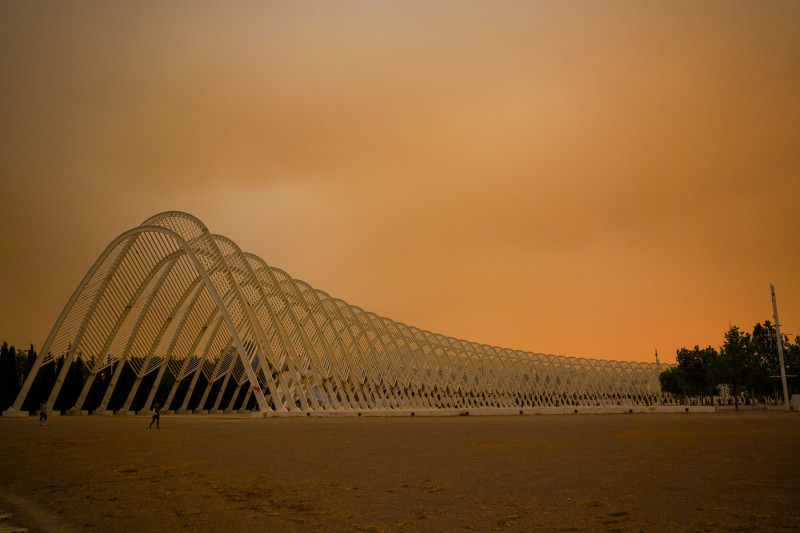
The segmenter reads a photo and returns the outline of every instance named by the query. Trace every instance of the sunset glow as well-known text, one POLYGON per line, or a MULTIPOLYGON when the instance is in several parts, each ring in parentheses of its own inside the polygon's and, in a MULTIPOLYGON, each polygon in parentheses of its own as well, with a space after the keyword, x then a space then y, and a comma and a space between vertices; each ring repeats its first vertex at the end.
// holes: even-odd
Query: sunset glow
POLYGON ((746 329, 772 317, 769 283, 775 283, 783 333, 800 336, 800 219, 800 3, 787 1, 745 2, 215 2, 57 3, 0 2, 0 196, 2 203, 0 242, 0 341, 39 347, 85 272, 114 237, 160 211, 187 211, 269 263, 349 303, 409 325, 468 340, 534 352, 631 361, 672 361, 681 346, 719 346, 730 323, 746 329))

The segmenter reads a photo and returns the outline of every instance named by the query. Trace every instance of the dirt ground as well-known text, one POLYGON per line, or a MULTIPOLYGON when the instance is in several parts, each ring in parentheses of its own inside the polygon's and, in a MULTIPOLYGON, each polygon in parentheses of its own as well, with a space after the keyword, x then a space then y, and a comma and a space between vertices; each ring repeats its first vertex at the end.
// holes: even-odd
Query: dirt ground
POLYGON ((149 417, 52 417, 46 426, 38 426, 38 418, 0 418, 0 531, 138 531, 626 531, 800 531, 800 414, 762 411, 712 414, 589 415, 423 418, 285 418, 255 419, 231 416, 162 416, 161 429, 148 429, 149 417))

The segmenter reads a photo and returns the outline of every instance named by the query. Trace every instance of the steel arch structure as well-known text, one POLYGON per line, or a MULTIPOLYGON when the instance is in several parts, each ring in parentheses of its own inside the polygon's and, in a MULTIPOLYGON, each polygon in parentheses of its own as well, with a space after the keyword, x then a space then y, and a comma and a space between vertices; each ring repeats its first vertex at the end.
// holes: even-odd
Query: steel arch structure
POLYGON ((19 411, 40 369, 60 359, 61 367, 46 403, 52 409, 71 366, 80 359, 89 373, 72 409, 81 411, 96 377, 104 370, 110 377, 99 405, 92 406, 94 412, 105 412, 124 367, 135 376, 120 411, 129 411, 136 397, 144 408, 151 405, 167 371, 174 381, 163 403, 166 409, 227 411, 254 403, 261 412, 284 412, 514 408, 571 406, 656 405, 664 401, 658 378, 662 367, 656 364, 585 359, 526 352, 479 344, 429 332, 381 317, 333 297, 243 251, 229 238, 211 234, 199 220, 184 212, 165 212, 150 218, 112 241, 87 273, 57 319, 11 410, 19 411), (189 387, 180 403, 174 399, 180 382, 189 387), (152 374, 147 392, 139 390, 144 378, 152 374), (221 404, 227 390, 230 399, 221 404))

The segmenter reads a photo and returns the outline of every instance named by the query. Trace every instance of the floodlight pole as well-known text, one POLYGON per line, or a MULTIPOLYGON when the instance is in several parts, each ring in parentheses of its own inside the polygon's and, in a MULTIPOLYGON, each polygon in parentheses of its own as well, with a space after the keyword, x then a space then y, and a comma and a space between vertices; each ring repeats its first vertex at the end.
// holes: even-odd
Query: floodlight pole
POLYGON ((781 379, 784 402, 784 408, 788 410, 789 408, 789 404, 788 391, 782 344, 782 337, 780 333, 780 325, 778 317, 777 307, 775 293, 773 284, 770 282, 770 286, 775 324, 776 337, 778 349, 781 379))

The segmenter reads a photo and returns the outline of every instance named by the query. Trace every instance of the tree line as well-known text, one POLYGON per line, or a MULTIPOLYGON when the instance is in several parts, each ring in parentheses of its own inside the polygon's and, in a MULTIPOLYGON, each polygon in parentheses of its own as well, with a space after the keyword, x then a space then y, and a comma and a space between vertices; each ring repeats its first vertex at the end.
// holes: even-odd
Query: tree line
MULTIPOLYGON (((37 354, 32 345, 26 350, 19 350, 4 341, 0 348, 0 413, 12 406, 22 386, 36 359, 37 354)), ((42 367, 34 380, 22 406, 23 411, 36 412, 41 403, 46 401, 64 364, 63 356, 42 367)), ((69 369, 55 403, 52 408, 57 411, 65 411, 73 407, 90 374, 89 368, 78 357, 69 369)), ((116 410, 122 407, 136 379, 136 374, 126 363, 121 372, 108 404, 108 410, 116 410)), ((89 391, 84 404, 91 409, 100 404, 116 367, 121 362, 117 362, 98 373, 89 391)), ((156 373, 152 372, 142 379, 142 384, 132 404, 134 410, 145 407, 146 395, 153 383, 156 373)), ((155 399, 163 404, 175 382, 170 372, 166 372, 158 387, 155 399)), ((179 384, 173 401, 173 405, 179 405, 188 392, 189 380, 184 378, 179 384)), ((191 405, 197 404, 208 381, 202 373, 190 401, 191 405)), ((229 383, 222 400, 236 392, 234 383, 229 383)))
MULTIPOLYGON (((778 347, 775 327, 769 320, 754 326, 751 334, 734 325, 725 333, 723 344, 718 350, 710 346, 678 349, 676 356, 677 365, 661 373, 660 380, 662 391, 680 397, 682 402, 727 403, 729 399, 737 409, 741 401, 748 403, 780 403, 782 389, 778 347)), ((782 335, 784 362, 787 375, 796 376, 800 373, 800 335, 796 336, 793 343, 786 335, 782 335)), ((790 398, 793 393, 800 393, 800 379, 791 376, 787 381, 790 398)))

